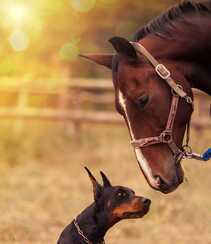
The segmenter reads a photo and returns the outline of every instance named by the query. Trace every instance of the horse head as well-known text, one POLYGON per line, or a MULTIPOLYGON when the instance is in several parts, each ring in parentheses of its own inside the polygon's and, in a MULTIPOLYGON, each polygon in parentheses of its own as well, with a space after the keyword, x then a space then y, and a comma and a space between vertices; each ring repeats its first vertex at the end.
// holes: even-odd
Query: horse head
MULTIPOLYGON (((115 92, 116 110, 123 116, 128 127, 132 142, 145 138, 159 137, 165 129, 169 119, 169 114, 172 109, 172 96, 174 95, 171 88, 159 77, 150 63, 142 55, 138 54, 134 46, 126 39, 115 37, 110 40, 117 54, 94 54, 83 56, 97 63, 105 66, 111 69, 113 74, 113 81, 115 92)), ((139 146, 139 144, 134 147, 136 158, 145 177, 151 187, 164 193, 168 193, 176 189, 179 184, 183 182, 184 173, 180 163, 181 157, 178 159, 167 143, 161 141, 158 143, 150 143, 146 146, 139 146)), ((172 127, 172 139, 177 149, 182 151, 183 140, 185 133, 186 127, 190 119, 192 111, 192 107, 182 99, 178 99, 178 103, 172 127)), ((184 91, 192 97, 192 92, 189 84, 186 79, 173 63, 169 60, 159 60, 172 71, 173 78, 183 87, 184 91)))

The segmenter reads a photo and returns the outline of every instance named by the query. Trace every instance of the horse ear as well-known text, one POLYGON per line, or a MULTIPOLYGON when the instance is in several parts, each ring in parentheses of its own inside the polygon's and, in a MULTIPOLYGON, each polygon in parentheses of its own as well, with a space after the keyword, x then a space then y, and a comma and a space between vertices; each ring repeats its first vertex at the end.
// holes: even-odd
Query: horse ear
POLYGON ((105 187, 111 187, 112 186, 106 175, 101 171, 100 170, 101 177, 102 175, 103 185, 105 187))
POLYGON ((85 169, 86 170, 91 181, 93 186, 94 200, 97 201, 101 195, 102 193, 102 189, 103 189, 102 187, 97 181, 90 171, 86 166, 85 169))
POLYGON ((118 53, 121 55, 131 59, 136 60, 138 59, 137 53, 135 49, 131 43, 127 40, 121 37, 112 37, 109 41, 117 52, 118 53))
POLYGON ((112 64, 113 54, 83 54, 79 55, 79 56, 87 59, 92 61, 96 63, 104 66, 110 69, 112 68, 112 64))

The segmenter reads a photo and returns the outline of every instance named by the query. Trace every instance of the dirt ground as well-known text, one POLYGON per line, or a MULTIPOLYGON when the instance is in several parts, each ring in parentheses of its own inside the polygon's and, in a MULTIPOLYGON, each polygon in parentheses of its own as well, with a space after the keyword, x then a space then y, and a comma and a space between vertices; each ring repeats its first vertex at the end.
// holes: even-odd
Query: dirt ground
MULTIPOLYGON (((69 132, 67 128, 58 129, 53 125, 45 125, 39 133, 34 125, 18 137, 16 146, 12 145, 10 140, 6 147, 17 147, 24 140, 24 146, 20 148, 18 152, 14 150, 12 159, 8 156, 4 156, 2 147, 0 148, 2 156, 0 160, 0 243, 9 244, 52 244, 56 242, 63 228, 82 210, 92 202, 92 191, 90 182, 82 166, 88 166, 100 181, 99 170, 103 170, 109 177, 114 185, 123 185, 133 188, 138 194, 146 196, 152 199, 152 205, 150 213, 142 219, 134 220, 126 220, 113 227, 106 236, 106 244, 136 244, 140 243, 149 244, 168 244, 172 243, 183 244, 211 244, 211 167, 211 163, 204 164, 194 161, 184 161, 186 180, 174 193, 166 195, 153 191, 146 183, 138 167, 132 149, 129 144, 128 134, 125 127, 84 126, 79 133, 73 134, 69 132), (31 146, 35 152, 29 153, 31 146), (34 134, 31 140, 32 130, 34 134)), ((210 145, 210 131, 201 131, 192 133, 192 144, 196 150, 201 151, 210 145)), ((2 138, 3 143, 6 138, 2 138)))

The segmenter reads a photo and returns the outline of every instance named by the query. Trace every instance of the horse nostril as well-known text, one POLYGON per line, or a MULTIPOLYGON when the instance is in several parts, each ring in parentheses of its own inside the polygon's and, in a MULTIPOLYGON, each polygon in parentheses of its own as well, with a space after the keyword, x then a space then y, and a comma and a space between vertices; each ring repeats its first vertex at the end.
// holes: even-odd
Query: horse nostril
POLYGON ((162 177, 158 175, 154 175, 154 179, 157 185, 157 189, 161 191, 162 192, 167 193, 174 190, 181 182, 180 182, 178 177, 174 177, 174 178, 170 180, 172 181, 167 182, 161 178, 162 177))
POLYGON ((169 186, 160 176, 156 175, 154 177, 156 181, 156 182, 158 185, 162 190, 168 190, 169 186))
POLYGON ((161 180, 160 176, 156 175, 155 174, 154 178, 156 182, 157 185, 160 186, 161 180))

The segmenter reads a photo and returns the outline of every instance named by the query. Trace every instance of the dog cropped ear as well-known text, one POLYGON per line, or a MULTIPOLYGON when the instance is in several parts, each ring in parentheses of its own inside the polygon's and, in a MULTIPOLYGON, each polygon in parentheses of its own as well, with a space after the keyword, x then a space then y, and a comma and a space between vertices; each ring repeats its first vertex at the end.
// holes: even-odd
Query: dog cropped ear
POLYGON ((86 170, 91 181, 93 186, 94 200, 97 201, 100 197, 102 193, 103 188, 102 187, 97 181, 90 171, 86 166, 85 169, 86 170))
POLYGON ((112 45, 118 54, 119 54, 127 58, 129 58, 135 61, 138 59, 138 56, 136 51, 132 44, 126 39, 121 37, 112 37, 109 41, 112 45))
POLYGON ((100 65, 102 65, 110 69, 112 68, 112 62, 113 54, 82 54, 78 56, 85 58, 94 62, 100 65))
POLYGON ((106 188, 107 187, 111 187, 112 186, 106 175, 101 171, 100 172, 100 173, 102 177, 103 182, 103 186, 106 188))

